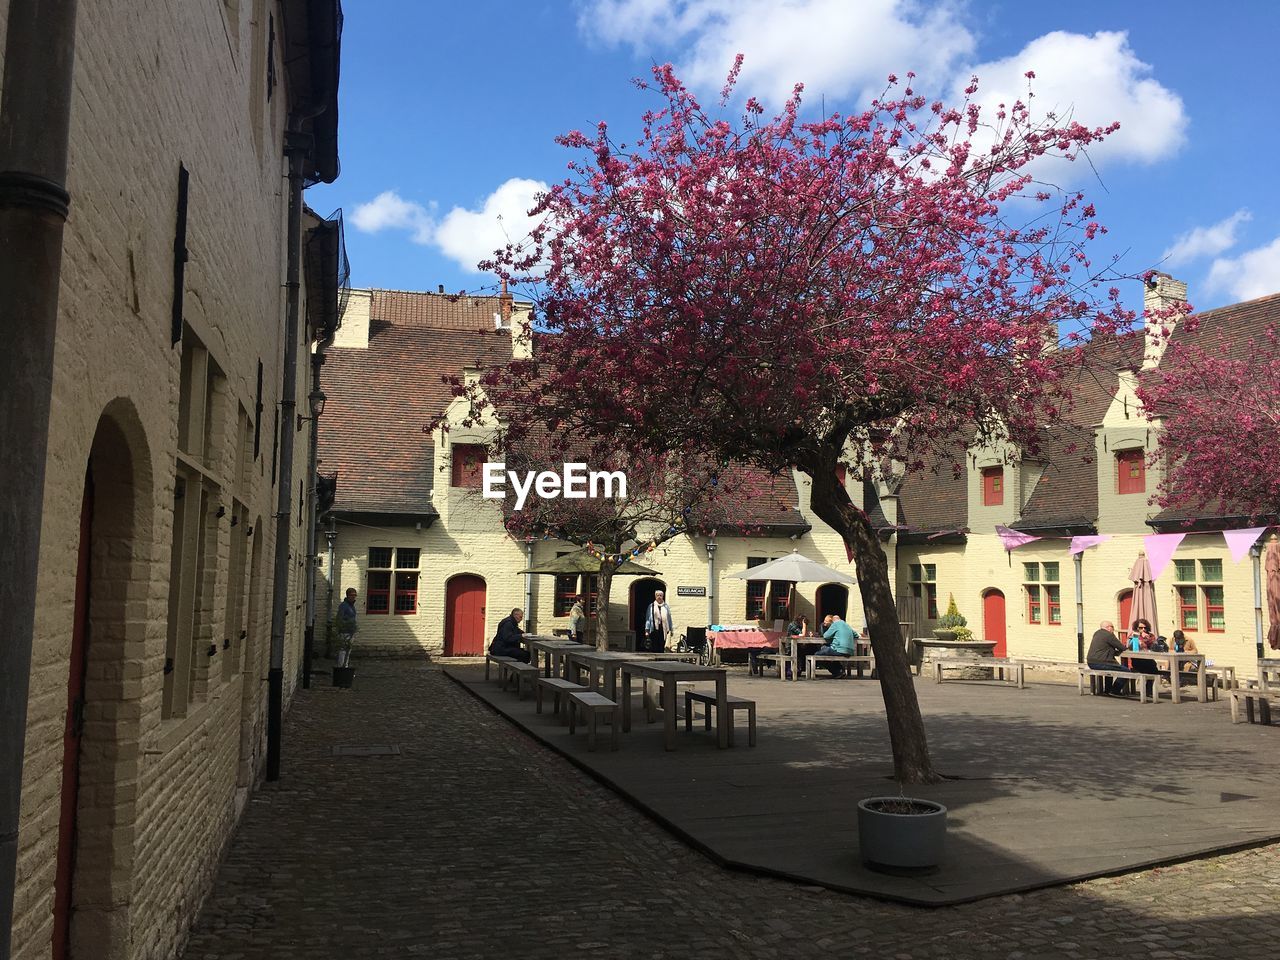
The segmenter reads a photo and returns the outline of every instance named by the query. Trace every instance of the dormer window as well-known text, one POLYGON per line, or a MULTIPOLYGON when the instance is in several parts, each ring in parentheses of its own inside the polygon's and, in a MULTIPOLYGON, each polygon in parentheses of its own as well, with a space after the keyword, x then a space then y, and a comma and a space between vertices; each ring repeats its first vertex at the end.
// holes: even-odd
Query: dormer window
POLYGON ((982 474, 983 506, 998 506, 1003 504, 1004 498, 1003 476, 1004 471, 1002 466, 983 468, 982 474))
POLYGON ((1117 493, 1122 494, 1140 494, 1145 492, 1145 464, 1144 451, 1140 449, 1131 449, 1117 452, 1116 457, 1117 483, 1117 493))

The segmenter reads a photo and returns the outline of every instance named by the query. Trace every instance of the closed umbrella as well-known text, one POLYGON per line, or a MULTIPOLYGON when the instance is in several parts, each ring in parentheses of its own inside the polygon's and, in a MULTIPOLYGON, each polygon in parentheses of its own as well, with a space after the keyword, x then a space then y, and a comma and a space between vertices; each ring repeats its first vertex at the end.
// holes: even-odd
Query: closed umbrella
POLYGON ((1140 551, 1137 559, 1130 572, 1129 578, 1133 583, 1133 595, 1131 613, 1131 623, 1121 625, 1121 630, 1128 630, 1133 622, 1143 618, 1150 623, 1152 632, 1158 636, 1159 632, 1156 611, 1155 588, 1149 562, 1145 553, 1140 551))
POLYGON ((1268 616, 1270 624, 1267 636, 1269 648, 1274 651, 1280 650, 1280 537, 1272 537, 1268 545, 1265 563, 1265 585, 1268 616))
POLYGON ((732 578, 753 581, 769 580, 797 582, 831 582, 845 584, 853 584, 857 582, 853 577, 793 552, 789 555, 734 574, 729 574, 727 578, 732 578))

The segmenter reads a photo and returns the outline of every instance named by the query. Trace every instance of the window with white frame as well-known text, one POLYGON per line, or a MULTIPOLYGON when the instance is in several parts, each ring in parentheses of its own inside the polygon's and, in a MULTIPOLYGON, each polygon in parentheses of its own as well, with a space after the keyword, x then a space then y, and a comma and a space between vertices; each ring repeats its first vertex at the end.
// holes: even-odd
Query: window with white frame
POLYGON ((1060 587, 1060 564, 1056 562, 1025 562, 1024 567, 1024 593, 1026 600, 1026 618, 1028 624, 1041 624, 1055 626, 1062 625, 1061 585, 1060 587))

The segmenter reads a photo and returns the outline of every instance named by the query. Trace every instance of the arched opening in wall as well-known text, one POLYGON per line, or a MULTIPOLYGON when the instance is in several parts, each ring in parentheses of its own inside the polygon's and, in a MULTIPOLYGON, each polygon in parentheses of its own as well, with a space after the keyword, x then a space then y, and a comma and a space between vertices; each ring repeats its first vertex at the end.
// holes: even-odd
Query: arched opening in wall
POLYGON ((1117 635, 1123 637, 1127 635, 1132 623, 1133 589, 1122 590, 1117 596, 1118 620, 1116 624, 1117 630, 1117 635))
POLYGON ((1005 657, 1007 653, 1007 627, 1005 595, 998 589, 992 588, 982 593, 983 605, 983 640, 996 643, 992 653, 993 657, 1005 657))
POLYGON ((144 433, 132 403, 120 398, 103 410, 93 439, 81 499, 66 710, 54 908, 53 958, 90 957, 114 960, 128 956, 137 794, 141 771, 140 722, 146 667, 145 655, 152 534, 152 474, 144 433))
POLYGON ((245 636, 242 644, 241 681, 240 739, 237 787, 250 788, 256 776, 259 757, 263 756, 263 739, 265 735, 262 719, 265 714, 266 694, 266 665, 263 657, 268 646, 261 641, 270 632, 263 620, 265 607, 263 594, 262 567, 266 531, 260 514, 242 534, 251 542, 249 579, 246 587, 247 616, 244 628, 245 636))
POLYGON ((814 626, 815 631, 821 632, 821 625, 824 618, 829 615, 838 615, 843 619, 847 619, 848 600, 848 588, 840 584, 825 584, 817 589, 815 604, 815 612, 816 620, 814 626))
MULTIPOLYGON (((486 633, 487 589, 485 580, 478 575, 464 574, 452 577, 446 584, 446 606, 444 656, 477 656, 484 654, 486 633)), ((502 611, 504 617, 508 611, 502 611)))
MULTIPOLYGON (((671 598, 666 594, 666 585, 664 581, 656 578, 644 577, 632 582, 629 593, 629 616, 628 621, 635 638, 635 650, 646 650, 646 624, 651 606, 655 601, 655 596, 658 591, 664 592, 664 601, 670 606, 671 598)), ((660 649, 656 640, 652 647, 655 651, 660 649)))

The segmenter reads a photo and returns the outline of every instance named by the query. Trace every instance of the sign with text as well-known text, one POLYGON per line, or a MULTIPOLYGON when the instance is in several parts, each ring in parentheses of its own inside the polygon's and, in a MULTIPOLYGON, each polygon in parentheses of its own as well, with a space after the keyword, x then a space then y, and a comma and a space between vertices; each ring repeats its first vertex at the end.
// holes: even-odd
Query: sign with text
POLYGON ((706 586, 677 586, 677 596, 702 597, 706 596, 706 586))

